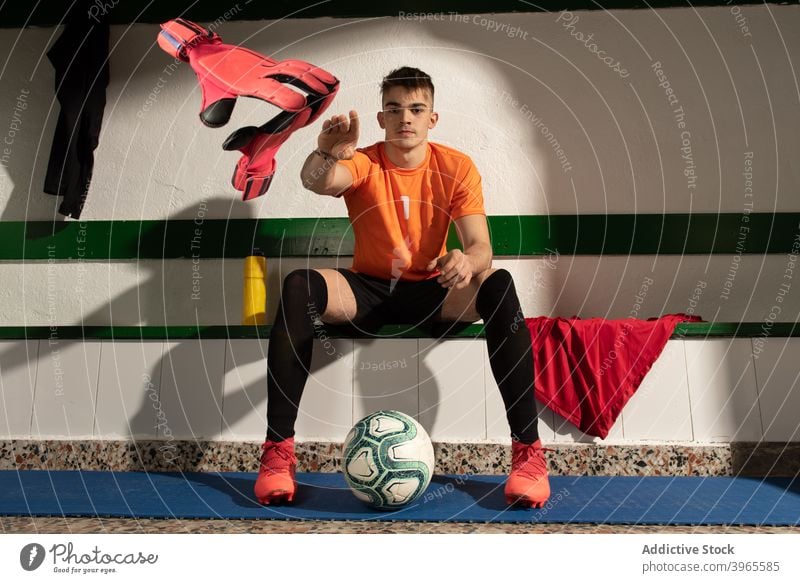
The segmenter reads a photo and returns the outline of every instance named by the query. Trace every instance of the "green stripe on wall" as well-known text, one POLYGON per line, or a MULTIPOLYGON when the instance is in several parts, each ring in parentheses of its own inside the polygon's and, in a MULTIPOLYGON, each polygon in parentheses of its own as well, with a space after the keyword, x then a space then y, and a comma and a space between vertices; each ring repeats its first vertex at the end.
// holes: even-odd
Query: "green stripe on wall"
MULTIPOLYGON (((446 15, 453 13, 466 14, 524 12, 558 12, 562 10, 641 9, 699 6, 723 6, 753 4, 754 0, 647 0, 562 0, 558 2, 538 2, 530 0, 417 0, 383 3, 364 0, 330 0, 299 2, 289 0, 253 1, 243 0, 224 2, 213 0, 174 0, 168 3, 149 0, 96 0, 87 2, 88 9, 96 18, 107 14, 113 24, 143 23, 160 23, 178 16, 200 22, 293 18, 398 16, 402 13, 442 13, 446 15)), ((10 28, 26 26, 51 26, 60 22, 67 7, 72 4, 72 0, 40 0, 34 3, 15 1, 4 1, 0 13, 0 26, 10 28)), ((798 0, 783 0, 775 3, 796 3, 798 0)))
POLYGON ((772 337, 777 338, 800 337, 800 323, 783 322, 775 323, 769 322, 716 323, 710 322, 686 323, 678 323, 671 338, 726 337, 748 337, 752 338, 759 337, 767 338, 772 337))
MULTIPOLYGON (((348 218, 297 218, 293 219, 226 219, 147 221, 89 221, 85 222, 13 221, 0 222, 0 260, 16 260, 208 258, 240 258, 248 255, 257 246, 269 257, 317 257, 348 256, 353 254, 353 239, 348 218)), ((661 214, 492 216, 488 218, 495 257, 548 255, 552 253, 567 255, 743 254, 780 254, 796 252, 800 243, 800 213, 762 213, 746 215, 730 214, 661 214)), ((459 247, 455 229, 451 227, 448 243, 449 248, 459 247)))
MULTIPOLYGON (((62 341, 82 339, 87 340, 171 340, 194 339, 265 339, 269 337, 271 326, 171 326, 167 327, 153 326, 63 326, 59 327, 37 326, 33 327, 0 327, 0 340, 41 340, 62 341)), ((676 326, 672 338, 754 337, 777 338, 800 337, 800 323, 776 323, 771 326, 761 322, 725 323, 701 322, 697 323, 681 323, 676 326)), ((431 330, 405 325, 387 325, 380 329, 376 336, 390 338, 429 338, 433 336, 431 330)), ((472 338, 483 337, 483 324, 459 324, 440 336, 454 338, 472 338)), ((366 335, 337 332, 335 327, 328 327, 329 337, 340 338, 367 337, 366 335)))

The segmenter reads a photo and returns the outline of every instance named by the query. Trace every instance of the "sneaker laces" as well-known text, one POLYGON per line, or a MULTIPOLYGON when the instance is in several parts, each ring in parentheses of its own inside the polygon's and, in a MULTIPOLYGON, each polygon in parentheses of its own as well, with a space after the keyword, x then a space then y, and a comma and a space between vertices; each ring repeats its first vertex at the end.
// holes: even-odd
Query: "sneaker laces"
POLYGON ((543 452, 547 451, 552 452, 552 449, 541 447, 534 447, 532 444, 527 446, 518 448, 512 454, 512 472, 517 472, 534 477, 540 477, 548 472, 547 462, 543 452))
POLYGON ((269 471, 276 471, 289 468, 296 460, 294 455, 292 446, 288 444, 284 441, 280 442, 266 441, 262 446, 261 469, 269 471))

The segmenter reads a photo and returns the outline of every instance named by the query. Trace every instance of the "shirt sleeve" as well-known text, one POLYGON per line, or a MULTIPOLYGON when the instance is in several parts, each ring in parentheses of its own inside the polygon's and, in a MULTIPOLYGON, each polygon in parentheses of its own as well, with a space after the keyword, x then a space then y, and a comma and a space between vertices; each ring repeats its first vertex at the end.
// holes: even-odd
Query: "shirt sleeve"
POLYGON ((346 168, 351 174, 353 179, 353 183, 350 188, 343 191, 339 196, 345 196, 354 191, 363 184, 369 175, 372 162, 368 156, 362 152, 357 150, 352 159, 346 160, 340 160, 338 163, 346 168))
POLYGON ((486 214, 484 207, 481 176, 471 159, 466 158, 460 169, 459 176, 454 186, 454 190, 451 207, 451 216, 454 221, 464 216, 475 214, 486 214))

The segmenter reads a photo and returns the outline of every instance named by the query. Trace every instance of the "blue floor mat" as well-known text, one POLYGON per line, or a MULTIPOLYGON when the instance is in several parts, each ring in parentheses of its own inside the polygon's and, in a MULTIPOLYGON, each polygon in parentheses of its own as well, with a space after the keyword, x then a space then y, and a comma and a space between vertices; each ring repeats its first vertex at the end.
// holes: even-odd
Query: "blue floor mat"
POLYGON ((680 525, 800 525, 800 478, 691 477, 645 477, 551 476, 552 497, 546 507, 538 510, 507 508, 503 495, 504 476, 435 476, 426 493, 407 507, 393 511, 375 511, 357 500, 346 486, 341 473, 298 473, 300 487, 294 506, 261 507, 252 496, 255 473, 161 473, 82 471, 0 471, 0 516, 92 516, 142 518, 197 518, 320 520, 384 520, 526 523, 533 522, 564 523, 680 525))

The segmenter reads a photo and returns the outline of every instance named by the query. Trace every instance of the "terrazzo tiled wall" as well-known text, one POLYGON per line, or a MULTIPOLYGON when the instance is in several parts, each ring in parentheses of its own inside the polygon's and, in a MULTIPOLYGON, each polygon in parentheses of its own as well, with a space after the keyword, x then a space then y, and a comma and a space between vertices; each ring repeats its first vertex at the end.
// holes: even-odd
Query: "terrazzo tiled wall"
MULTIPOLYGON (((41 341, 0 341, 0 388, 2 392, 0 439, 47 440, 127 440, 132 438, 168 440, 256 441, 263 438, 265 426, 267 340, 137 341, 41 341)), ((543 441, 550 444, 590 443, 607 444, 724 444, 734 442, 800 442, 800 393, 797 364, 800 360, 800 338, 771 338, 755 355, 750 338, 670 341, 604 441, 587 436, 552 411, 541 409, 539 428, 543 441)), ((317 344, 296 430, 298 441, 341 442, 356 419, 380 408, 399 409, 417 417, 436 442, 510 443, 502 403, 488 361, 484 340, 453 339, 440 342, 428 339, 338 340, 317 344)))

